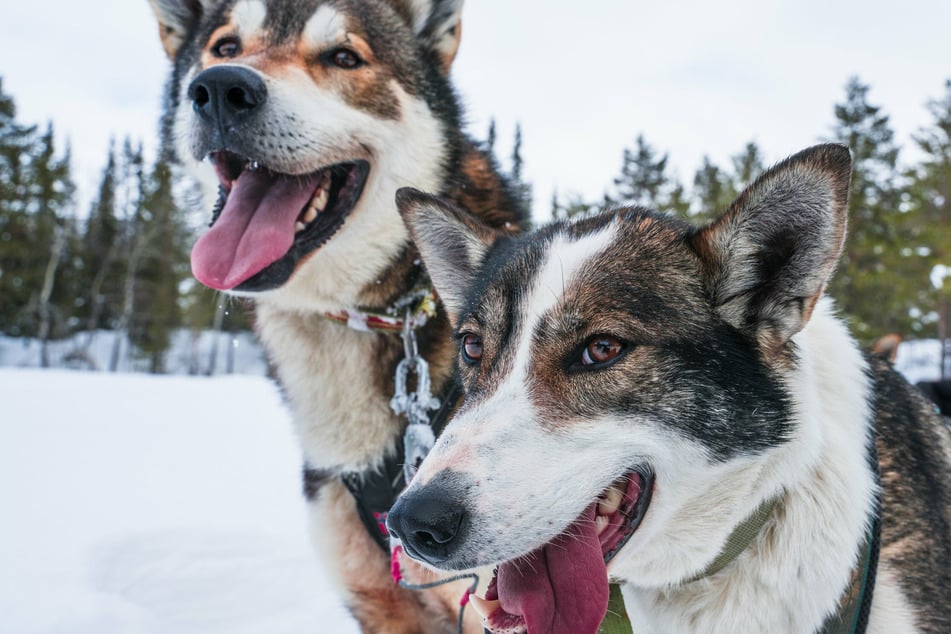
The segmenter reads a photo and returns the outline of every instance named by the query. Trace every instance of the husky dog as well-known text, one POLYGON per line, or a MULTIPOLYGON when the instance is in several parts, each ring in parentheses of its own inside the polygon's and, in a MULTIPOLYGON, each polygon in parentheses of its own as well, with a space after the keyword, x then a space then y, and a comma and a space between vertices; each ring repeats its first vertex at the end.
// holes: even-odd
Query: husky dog
POLYGON ((606 614, 609 578, 618 582, 635 633, 951 632, 951 436, 924 400, 879 357, 864 357, 823 294, 844 243, 851 160, 846 147, 826 144, 803 151, 766 172, 717 220, 702 229, 640 208, 623 208, 519 237, 504 237, 436 197, 401 189, 397 202, 452 319, 465 400, 387 520, 409 555, 442 570, 497 565, 485 598, 472 598, 492 632, 592 634, 606 614))
MULTIPOLYGON (((452 627, 463 585, 416 595, 393 585, 387 554, 364 527, 367 522, 342 479, 358 487, 396 457, 404 423, 390 409, 395 370, 405 350, 398 333, 371 330, 375 314, 385 326, 389 309, 429 284, 393 200, 398 187, 405 185, 436 191, 477 214, 491 227, 516 229, 524 216, 493 164, 460 130, 460 107, 447 77, 460 40, 462 0, 150 0, 173 71, 167 91, 166 140, 181 160, 219 196, 208 229, 191 252, 193 273, 206 286, 254 299, 256 330, 266 347, 292 411, 306 464, 304 488, 311 502, 313 538, 363 629, 374 632, 443 632, 452 627)), ((428 361, 434 393, 443 394, 452 377, 454 350, 450 344, 448 321, 441 309, 427 320, 413 318, 420 354, 428 361)))

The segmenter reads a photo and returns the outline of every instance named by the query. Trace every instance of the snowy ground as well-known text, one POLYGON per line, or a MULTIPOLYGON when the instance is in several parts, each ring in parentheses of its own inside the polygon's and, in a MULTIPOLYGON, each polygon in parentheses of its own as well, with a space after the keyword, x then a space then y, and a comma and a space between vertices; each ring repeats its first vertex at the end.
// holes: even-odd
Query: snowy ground
POLYGON ((324 634, 349 634, 357 629, 330 589, 307 543, 305 513, 299 491, 299 457, 287 415, 272 384, 260 377, 196 378, 2 369, 0 379, 0 632, 20 634, 324 634))

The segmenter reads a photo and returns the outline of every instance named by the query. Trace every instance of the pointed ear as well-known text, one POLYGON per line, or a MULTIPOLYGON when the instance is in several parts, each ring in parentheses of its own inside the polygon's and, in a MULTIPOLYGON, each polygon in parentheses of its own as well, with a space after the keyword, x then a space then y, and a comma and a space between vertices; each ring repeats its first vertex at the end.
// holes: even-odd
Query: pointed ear
POLYGON ((483 224, 466 212, 437 197, 409 188, 400 188, 396 195, 397 206, 421 256, 438 294, 446 308, 453 326, 457 325, 459 315, 466 307, 471 287, 490 247, 501 234, 483 224))
POLYGON ((735 327, 756 337, 765 352, 776 352, 807 323, 816 304, 835 269, 845 239, 851 162, 849 150, 841 145, 827 144, 810 148, 785 160, 762 175, 735 201, 724 215, 693 237, 694 246, 704 263, 706 285, 721 316, 735 327))
POLYGON ((447 75, 458 49, 461 37, 461 16, 464 0, 404 0, 410 16, 410 23, 416 36, 422 41, 426 49, 431 51, 437 56, 443 74, 447 75))
POLYGON ((211 0, 148 0, 158 21, 160 37, 164 48, 169 58, 174 60, 177 53, 188 34, 198 22, 211 3, 211 0))

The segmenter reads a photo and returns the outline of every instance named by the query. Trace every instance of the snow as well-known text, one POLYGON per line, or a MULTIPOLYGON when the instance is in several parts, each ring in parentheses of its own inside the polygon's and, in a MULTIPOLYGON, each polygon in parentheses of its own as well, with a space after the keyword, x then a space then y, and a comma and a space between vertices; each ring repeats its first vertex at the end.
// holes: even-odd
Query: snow
POLYGON ((61 370, 0 369, 0 503, 3 507, 0 552, 0 631, 18 633, 121 634, 239 634, 354 633, 358 630, 321 571, 306 537, 306 512, 300 493, 300 458, 287 413, 273 384, 259 376, 206 378, 69 372, 61 370))
MULTIPOLYGON (((172 333, 170 350, 166 357, 166 371, 170 374, 202 374, 229 373, 267 375, 267 362, 263 351, 251 332, 230 333, 210 331, 194 332, 178 329, 172 333)), ((80 333, 70 338, 49 343, 48 351, 51 367, 108 370, 118 332, 101 330, 93 333, 80 333), (75 353, 80 350, 84 350, 83 356, 75 353)), ((0 334, 0 367, 40 367, 41 345, 37 339, 7 337, 0 334)), ((124 338, 120 343, 118 372, 148 371, 149 361, 131 353, 128 341, 124 338)))
MULTIPOLYGON (((941 377, 941 344, 939 340, 933 339, 929 340, 913 340, 905 341, 900 344, 894 365, 897 370, 904 375, 907 380, 913 384, 923 381, 938 381, 941 377)), ((951 377, 951 355, 949 355, 945 362, 946 373, 951 377)))

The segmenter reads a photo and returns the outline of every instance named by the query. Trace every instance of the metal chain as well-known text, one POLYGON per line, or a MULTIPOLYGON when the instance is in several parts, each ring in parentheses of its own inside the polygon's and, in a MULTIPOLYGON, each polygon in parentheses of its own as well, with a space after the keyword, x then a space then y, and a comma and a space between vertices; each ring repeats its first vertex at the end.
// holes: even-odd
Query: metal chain
POLYGON ((407 485, 411 482, 423 460, 435 444, 435 437, 428 412, 439 408, 441 402, 431 394, 431 382, 428 363, 418 352, 418 342, 412 322, 412 305, 408 303, 405 307, 405 316, 402 334, 405 358, 398 364, 395 374, 395 392, 390 402, 391 410, 399 416, 406 416, 409 422, 404 433, 404 478, 407 485), (408 393, 407 382, 410 371, 415 374, 417 381, 416 392, 408 393))

